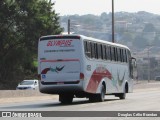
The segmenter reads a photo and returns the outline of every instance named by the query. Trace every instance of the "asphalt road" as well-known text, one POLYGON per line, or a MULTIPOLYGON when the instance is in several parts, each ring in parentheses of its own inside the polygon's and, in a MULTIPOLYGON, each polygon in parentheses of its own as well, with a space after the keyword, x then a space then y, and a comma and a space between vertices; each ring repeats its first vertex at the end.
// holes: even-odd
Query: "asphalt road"
MULTIPOLYGON (((121 100, 117 97, 111 96, 106 96, 104 102, 101 102, 91 103, 86 99, 85 98, 81 99, 76 98, 74 99, 72 104, 68 105, 63 105, 58 102, 58 99, 48 100, 44 100, 28 102, 15 103, 3 104, 0 105, 0 111, 160 111, 160 87, 155 87, 157 88, 152 88, 138 89, 133 92, 134 93, 129 93, 128 92, 127 97, 125 100, 121 100)), ((156 84, 158 83, 154 83, 152 84, 156 84)))
POLYGON ((63 105, 59 103, 57 99, 42 101, 44 100, 38 101, 26 102, 16 103, 4 104, 0 105, 0 111, 5 110, 9 111, 10 110, 15 111, 13 110, 20 111, 63 111, 160 111, 160 87, 158 88, 146 89, 142 90, 144 89, 137 90, 132 93, 128 93, 127 96, 128 97, 124 100, 120 100, 118 97, 110 96, 106 96, 105 98, 105 102, 90 103, 87 99, 83 98, 84 99, 79 99, 75 98, 73 101, 73 104, 67 105, 63 105))

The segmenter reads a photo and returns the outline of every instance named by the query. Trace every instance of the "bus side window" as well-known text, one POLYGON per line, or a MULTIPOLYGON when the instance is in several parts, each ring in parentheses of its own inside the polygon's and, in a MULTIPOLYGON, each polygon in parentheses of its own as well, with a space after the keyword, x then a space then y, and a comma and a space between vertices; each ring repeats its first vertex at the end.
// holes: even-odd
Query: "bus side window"
POLYGON ((122 49, 120 49, 120 61, 123 62, 122 55, 122 49))
POLYGON ((128 50, 126 50, 127 58, 127 62, 129 62, 129 54, 128 50))
POLYGON ((91 58, 91 45, 89 41, 87 45, 88 47, 88 57, 91 58))
POLYGON ((127 50, 125 50, 125 62, 128 62, 128 57, 127 50))
POLYGON ((95 43, 91 42, 91 58, 95 58, 95 53, 94 44, 95 43))
POLYGON ((119 52, 119 48, 117 48, 117 60, 119 63, 120 60, 120 56, 119 58, 120 53, 119 52))
POLYGON ((91 55, 91 49, 90 42, 86 41, 84 41, 84 45, 86 57, 87 55, 90 59, 91 55))
POLYGON ((122 49, 118 48, 117 47, 118 55, 118 61, 121 62, 121 55, 120 50, 122 49))
POLYGON ((110 59, 112 62, 113 58, 112 51, 112 47, 110 45, 110 59))
POLYGON ((100 44, 100 48, 101 54, 100 58, 103 60, 104 58, 103 53, 104 55, 103 50, 103 46, 104 45, 100 44))
POLYGON ((116 46, 115 49, 115 61, 118 61, 118 54, 116 46))
POLYGON ((116 48, 112 47, 112 60, 115 61, 115 49, 116 48))
POLYGON ((94 43, 94 48, 95 54, 95 58, 98 59, 98 52, 97 43, 94 43))
POLYGON ((123 58, 124 62, 127 62, 127 54, 125 49, 123 49, 123 58))
POLYGON ((88 42, 84 41, 84 46, 85 54, 87 51, 87 43, 88 42))
POLYGON ((123 48, 122 51, 122 62, 125 62, 125 53, 123 48))
POLYGON ((113 55, 114 61, 116 61, 116 50, 114 46, 113 49, 113 53, 114 57, 113 55))
POLYGON ((106 61, 108 59, 107 56, 107 46, 105 45, 103 45, 103 57, 106 61))
POLYGON ((89 46, 90 58, 92 58, 92 46, 91 42, 87 43, 89 44, 89 46))
POLYGON ((110 53, 110 46, 106 46, 106 49, 108 60, 111 60, 110 53))
POLYGON ((98 44, 98 59, 102 59, 101 55, 102 56, 101 48, 101 44, 98 44))

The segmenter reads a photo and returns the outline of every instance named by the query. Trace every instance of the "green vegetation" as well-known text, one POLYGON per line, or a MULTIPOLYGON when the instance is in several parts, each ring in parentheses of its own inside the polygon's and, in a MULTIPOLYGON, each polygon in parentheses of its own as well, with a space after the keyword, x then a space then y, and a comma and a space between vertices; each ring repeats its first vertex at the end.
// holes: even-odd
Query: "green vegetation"
POLYGON ((0 78, 1 84, 2 84, 1 89, 15 89, 15 85, 17 85, 17 83, 23 79, 28 78, 35 78, 37 74, 37 67, 36 69, 37 63, 34 61, 37 57, 37 52, 38 40, 40 36, 51 34, 57 34, 61 33, 63 29, 60 27, 59 22, 59 18, 58 14, 56 14, 54 8, 53 10, 54 3, 51 3, 51 0, 25 0, 25 2, 22 0, 1 0, 0 3, 0 59, 0 78))

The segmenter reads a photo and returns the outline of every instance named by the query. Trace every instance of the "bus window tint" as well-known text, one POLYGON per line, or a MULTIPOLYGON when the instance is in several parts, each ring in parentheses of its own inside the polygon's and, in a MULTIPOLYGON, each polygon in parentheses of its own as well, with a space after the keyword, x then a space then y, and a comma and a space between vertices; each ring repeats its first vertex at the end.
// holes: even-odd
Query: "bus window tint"
POLYGON ((98 50, 97 43, 94 43, 95 56, 96 59, 98 59, 98 50))
POLYGON ((117 48, 118 56, 118 61, 121 62, 121 57, 120 54, 121 56, 120 49, 120 48, 117 48))
POLYGON ((106 49, 108 60, 111 60, 110 53, 110 46, 106 46, 106 49))
POLYGON ((86 57, 87 55, 90 59, 91 55, 91 49, 90 42, 86 41, 84 41, 84 46, 86 57))
POLYGON ((87 51, 87 43, 88 42, 84 41, 84 46, 85 54, 87 51))
POLYGON ((98 59, 101 58, 101 49, 99 44, 97 45, 98 47, 98 59))
POLYGON ((125 50, 125 62, 128 62, 128 59, 127 50, 125 50))
POLYGON ((95 59, 105 60, 109 60, 117 62, 121 62, 124 63, 129 61, 129 57, 130 57, 129 53, 129 49, 128 51, 127 49, 114 46, 110 46, 106 44, 103 44, 98 42, 98 43, 90 41, 84 41, 84 47, 85 53, 88 58, 95 59))
POLYGON ((100 45, 101 57, 99 58, 104 59, 103 54, 103 48, 101 43, 100 45))
POLYGON ((115 49, 116 48, 112 47, 112 60, 115 61, 115 49))
POLYGON ((115 61, 118 61, 118 55, 117 48, 115 48, 115 61))
POLYGON ((94 44, 95 43, 91 42, 91 58, 95 58, 95 53, 94 44))
POLYGON ((127 50, 125 50, 126 54, 126 62, 128 62, 128 54, 127 50))
POLYGON ((113 59, 112 51, 112 47, 110 46, 109 50, 110 48, 110 56, 111 60, 110 58, 111 62, 113 59))
POLYGON ((122 51, 122 61, 125 62, 125 53, 123 48, 122 51))
POLYGON ((103 45, 103 59, 107 60, 107 49, 106 51, 107 47, 106 45, 103 45))
POLYGON ((123 61, 123 56, 122 49, 120 49, 120 59, 122 63, 123 61))

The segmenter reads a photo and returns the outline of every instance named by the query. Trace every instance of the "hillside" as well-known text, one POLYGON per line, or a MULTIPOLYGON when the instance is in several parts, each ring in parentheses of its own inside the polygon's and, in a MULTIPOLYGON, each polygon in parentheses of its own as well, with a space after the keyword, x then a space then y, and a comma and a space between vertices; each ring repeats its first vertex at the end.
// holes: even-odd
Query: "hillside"
MULTIPOLYGON (((115 38, 118 43, 121 43, 126 45, 130 47, 133 51, 137 51, 142 50, 149 44, 151 44, 157 46, 160 44, 160 15, 158 15, 142 11, 136 13, 120 12, 116 12, 115 15, 115 38)), ((111 13, 102 13, 100 16, 92 15, 91 14, 79 16, 80 15, 62 16, 61 17, 61 24, 67 31, 67 22, 69 18, 71 21, 71 31, 75 33, 81 34, 109 41, 112 39, 111 34, 112 27, 111 25, 112 21, 111 17, 111 13)))
MULTIPOLYGON (((158 15, 150 13, 143 11, 141 11, 136 13, 120 12, 116 12, 115 15, 115 41, 122 44, 126 45, 131 49, 132 55, 133 56, 137 59, 137 64, 138 78, 141 79, 149 79, 147 78, 154 79, 156 75, 157 76, 160 75, 160 46, 159 48, 160 42, 160 15, 158 15)), ((71 22, 71 32, 88 36, 105 40, 110 41, 112 40, 112 34, 111 36, 112 26, 112 20, 111 18, 112 14, 110 13, 102 13, 100 16, 92 15, 91 14, 79 16, 80 15, 62 16, 61 17, 61 25, 66 31, 67 33, 67 22, 69 18, 71 22)))

